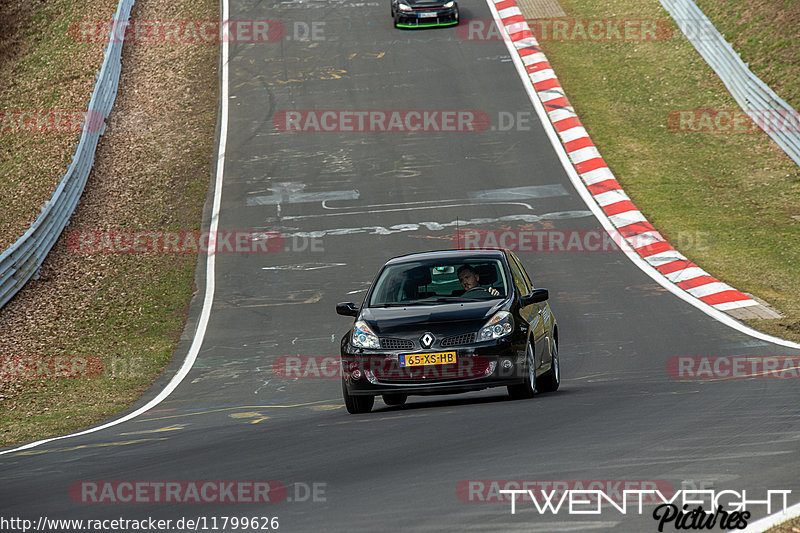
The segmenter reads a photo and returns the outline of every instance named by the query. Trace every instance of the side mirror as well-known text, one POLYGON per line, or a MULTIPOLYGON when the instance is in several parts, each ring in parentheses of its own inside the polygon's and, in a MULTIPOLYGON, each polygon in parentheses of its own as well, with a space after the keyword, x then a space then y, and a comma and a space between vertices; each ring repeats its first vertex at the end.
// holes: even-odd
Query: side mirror
POLYGON ((527 295, 521 297, 520 302, 521 307, 525 307, 532 304, 537 303, 546 302, 549 298, 549 290, 542 288, 538 289, 533 289, 533 291, 527 295))
POLYGON ((344 302, 336 304, 336 311, 339 315, 357 317, 360 310, 356 307, 354 303, 350 302, 344 302))

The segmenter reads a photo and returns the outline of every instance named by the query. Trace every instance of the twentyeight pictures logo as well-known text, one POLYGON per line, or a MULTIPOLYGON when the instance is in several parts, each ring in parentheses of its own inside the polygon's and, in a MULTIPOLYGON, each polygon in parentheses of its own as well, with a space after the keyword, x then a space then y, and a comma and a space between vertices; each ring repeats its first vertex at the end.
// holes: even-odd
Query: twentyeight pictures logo
POLYGON ((767 514, 786 509, 791 490, 770 490, 758 492, 743 490, 684 489, 676 490, 666 480, 464 480, 457 485, 456 492, 459 499, 466 502, 502 502, 510 505, 511 514, 517 514, 518 510, 534 510, 540 515, 600 515, 604 513, 650 515, 658 522, 658 531, 663 532, 666 527, 677 530, 692 529, 744 529, 751 515, 750 508, 757 507, 765 509, 767 514))

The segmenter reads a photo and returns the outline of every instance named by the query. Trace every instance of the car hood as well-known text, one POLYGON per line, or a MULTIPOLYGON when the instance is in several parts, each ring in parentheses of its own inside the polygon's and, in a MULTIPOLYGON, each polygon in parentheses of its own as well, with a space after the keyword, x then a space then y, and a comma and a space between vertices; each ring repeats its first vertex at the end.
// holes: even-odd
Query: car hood
POLYGON ((476 302, 448 303, 415 306, 380 308, 363 308, 361 317, 378 337, 386 337, 414 339, 429 331, 438 337, 476 331, 482 327, 497 311, 502 310, 507 303, 508 299, 494 299, 476 302))
POLYGON ((442 7, 448 0, 400 0, 404 3, 415 9, 421 9, 438 7, 442 7))

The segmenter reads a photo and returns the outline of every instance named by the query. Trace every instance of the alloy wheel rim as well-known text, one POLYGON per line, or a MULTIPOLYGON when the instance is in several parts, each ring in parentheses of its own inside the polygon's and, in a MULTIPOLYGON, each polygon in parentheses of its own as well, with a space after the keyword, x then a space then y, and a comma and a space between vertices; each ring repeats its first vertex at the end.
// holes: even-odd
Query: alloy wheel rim
POLYGON ((532 349, 529 343, 528 348, 528 354, 529 374, 530 385, 534 392, 536 388, 535 383, 535 366, 532 349))

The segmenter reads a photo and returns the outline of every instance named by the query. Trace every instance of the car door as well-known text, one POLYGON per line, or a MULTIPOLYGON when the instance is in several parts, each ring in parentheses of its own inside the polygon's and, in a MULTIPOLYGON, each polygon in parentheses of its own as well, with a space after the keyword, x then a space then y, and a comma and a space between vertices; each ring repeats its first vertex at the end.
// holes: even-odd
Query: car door
MULTIPOLYGON (((519 309, 520 318, 528 322, 530 329, 530 341, 532 344, 534 352, 534 359, 536 368, 542 367, 544 354, 547 347, 546 340, 547 328, 542 316, 542 303, 523 307, 519 309)), ((509 260, 513 281, 518 293, 522 296, 529 294, 533 288, 530 279, 519 261, 513 253, 508 252, 509 260)))

